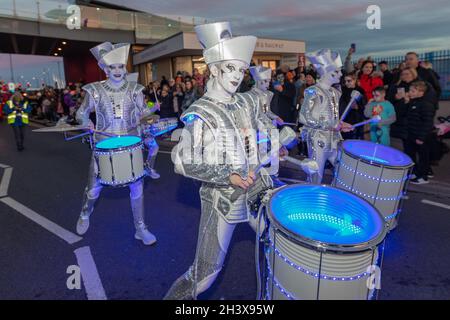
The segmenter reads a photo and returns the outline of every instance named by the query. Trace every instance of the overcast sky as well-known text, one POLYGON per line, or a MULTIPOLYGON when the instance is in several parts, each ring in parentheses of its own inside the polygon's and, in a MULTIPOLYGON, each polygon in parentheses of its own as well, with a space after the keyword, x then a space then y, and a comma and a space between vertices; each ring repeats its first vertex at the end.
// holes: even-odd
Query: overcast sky
POLYGON ((357 0, 352 1, 332 0, 162 0, 110 0, 104 1, 156 14, 174 17, 181 16, 192 20, 192 16, 205 18, 209 21, 228 21, 232 23, 233 33, 285 39, 306 40, 307 52, 326 47, 332 48, 345 54, 351 43, 356 43, 357 56, 362 54, 375 56, 396 55, 412 50, 423 52, 441 49, 450 49, 450 0, 394 0, 365 1, 357 0), (366 26, 366 21, 369 16, 366 12, 367 6, 377 4, 381 10, 381 30, 369 30, 366 26))

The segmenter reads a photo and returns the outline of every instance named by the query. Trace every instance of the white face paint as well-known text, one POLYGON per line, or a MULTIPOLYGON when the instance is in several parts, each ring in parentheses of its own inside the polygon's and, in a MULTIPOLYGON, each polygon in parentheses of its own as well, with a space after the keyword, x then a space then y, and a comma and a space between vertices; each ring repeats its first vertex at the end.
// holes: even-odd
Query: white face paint
POLYGON ((335 71, 329 72, 324 75, 321 79, 321 82, 327 83, 327 84, 331 86, 331 85, 339 83, 342 75, 342 73, 340 69, 336 69, 335 71))
POLYGON ((268 79, 264 80, 259 80, 257 83, 257 87, 261 90, 265 91, 268 90, 270 84, 270 80, 268 79))
POLYGON ((218 69, 217 79, 218 83, 227 93, 232 94, 236 92, 240 85, 244 77, 244 73, 248 66, 246 63, 238 60, 228 60, 230 61, 225 61, 217 65, 218 69))
POLYGON ((124 64, 115 64, 108 66, 107 66, 103 69, 110 80, 111 81, 115 83, 120 83, 125 77, 127 72, 124 64))

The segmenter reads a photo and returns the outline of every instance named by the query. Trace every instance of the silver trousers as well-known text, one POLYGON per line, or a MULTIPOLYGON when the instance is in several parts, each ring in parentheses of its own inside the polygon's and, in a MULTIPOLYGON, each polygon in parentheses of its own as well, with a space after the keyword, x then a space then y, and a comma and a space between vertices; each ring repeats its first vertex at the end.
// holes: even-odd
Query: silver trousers
POLYGON ((151 137, 146 137, 148 138, 145 138, 144 142, 148 150, 146 162, 146 166, 152 169, 154 169, 155 164, 157 155, 159 150, 159 147, 157 143, 155 138, 151 137))
MULTIPOLYGON (((189 300, 196 299, 198 295, 204 292, 213 284, 222 268, 236 224, 227 223, 220 213, 213 208, 212 202, 202 199, 201 208, 201 215, 197 245, 196 254, 194 262, 185 273, 174 282, 164 298, 166 300, 189 300)), ((255 231, 257 227, 257 218, 251 217, 249 223, 255 231)))
POLYGON ((315 176, 312 182, 319 184, 322 182, 325 164, 328 159, 334 167, 336 161, 337 155, 337 142, 327 137, 321 136, 320 134, 315 136, 309 136, 307 139, 308 154, 309 158, 316 161, 318 165, 318 174, 314 175, 315 176))

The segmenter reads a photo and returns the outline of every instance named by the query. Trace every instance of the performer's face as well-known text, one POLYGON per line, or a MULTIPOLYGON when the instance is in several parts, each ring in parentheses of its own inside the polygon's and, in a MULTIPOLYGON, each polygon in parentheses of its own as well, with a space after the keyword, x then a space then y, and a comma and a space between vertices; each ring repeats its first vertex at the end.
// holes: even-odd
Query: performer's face
POLYGON ((248 65, 244 62, 237 60, 230 60, 220 63, 218 66, 218 72, 217 76, 218 82, 223 89, 229 93, 232 94, 236 92, 244 77, 245 70, 248 68, 248 65))
POLYGON ((108 76, 111 81, 118 82, 122 81, 125 78, 126 74, 126 69, 124 65, 122 64, 112 64, 114 65, 107 66, 105 69, 108 76))
POLYGON ((335 69, 337 70, 327 73, 325 76, 331 85, 339 83, 342 76, 342 73, 340 69, 335 69))
POLYGON ((258 88, 262 90, 266 90, 268 89, 270 84, 270 80, 268 79, 264 80, 262 80, 258 81, 258 88))

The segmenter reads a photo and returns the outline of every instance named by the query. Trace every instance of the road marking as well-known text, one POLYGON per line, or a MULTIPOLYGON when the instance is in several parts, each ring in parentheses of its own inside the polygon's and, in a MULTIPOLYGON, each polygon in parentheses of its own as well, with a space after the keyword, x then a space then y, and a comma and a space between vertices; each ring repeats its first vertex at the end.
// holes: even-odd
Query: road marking
POLYGON ((4 203, 47 230, 65 241, 70 244, 80 241, 82 238, 71 232, 63 228, 32 210, 13 199, 9 197, 5 197, 0 199, 0 201, 4 203))
POLYGON ((6 165, 0 163, 0 168, 7 169, 5 168, 10 168, 10 166, 6 165))
POLYGON ((428 200, 424 199, 422 200, 421 201, 421 202, 427 204, 443 208, 450 210, 450 205, 448 205, 441 203, 428 200))
POLYGON ((85 246, 77 249, 74 252, 76 256, 78 265, 80 267, 82 278, 87 295, 88 300, 107 300, 106 294, 101 281, 96 265, 92 256, 91 251, 89 246, 85 246))
POLYGON ((4 169, 4 171, 2 179, 0 183, 0 197, 8 196, 7 195, 8 189, 12 174, 13 168, 9 167, 8 167, 4 169))

